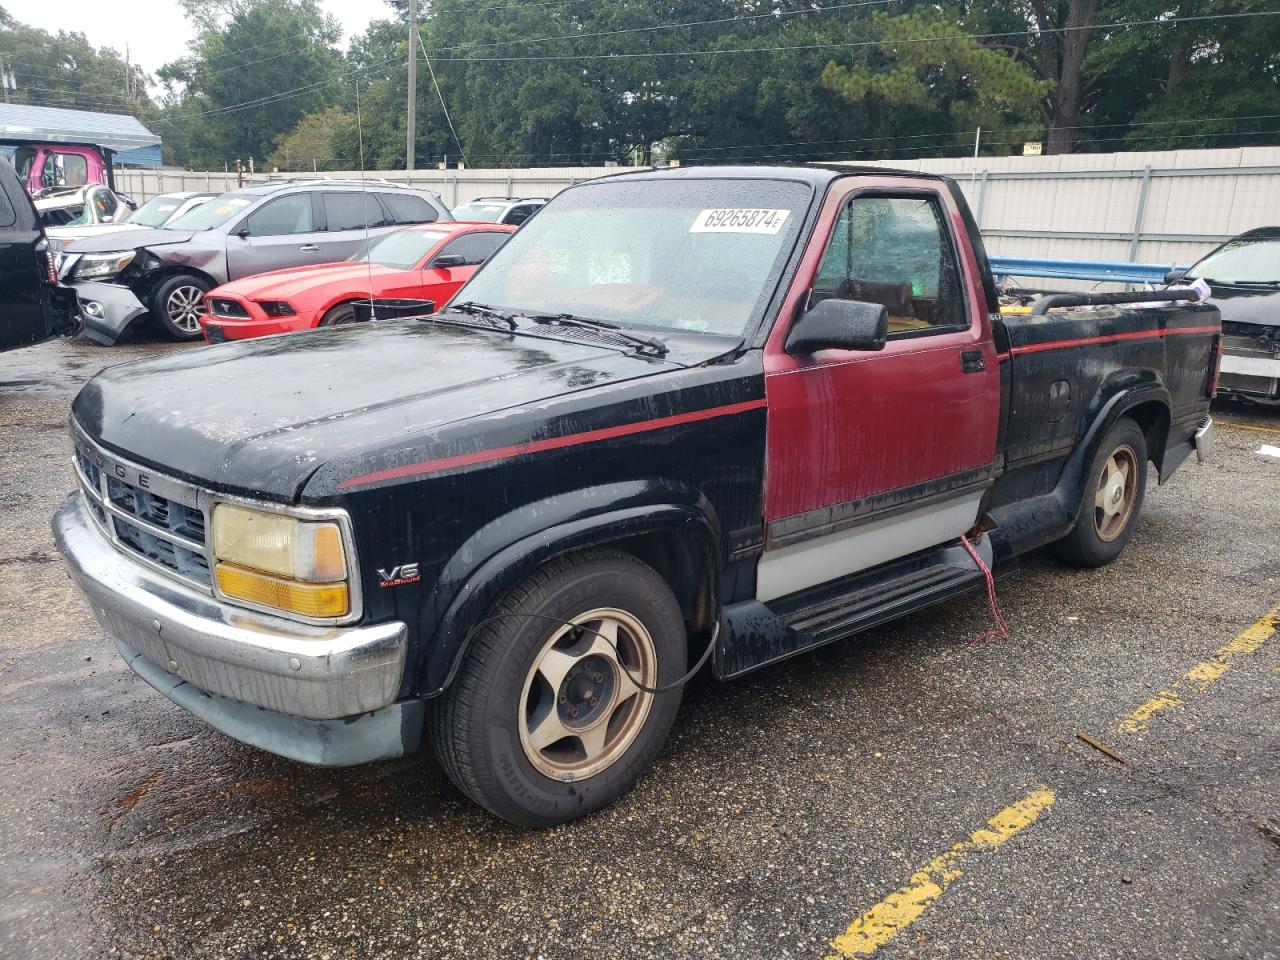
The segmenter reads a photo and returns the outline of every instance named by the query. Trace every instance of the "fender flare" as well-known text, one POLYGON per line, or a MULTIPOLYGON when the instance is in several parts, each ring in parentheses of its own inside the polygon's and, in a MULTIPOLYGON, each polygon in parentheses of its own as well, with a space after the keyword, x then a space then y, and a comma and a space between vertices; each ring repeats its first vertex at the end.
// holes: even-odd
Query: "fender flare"
POLYGON ((617 483, 579 490, 520 507, 482 527, 458 549, 442 569, 435 592, 423 602, 420 614, 417 657, 412 666, 416 687, 426 697, 436 696, 451 683, 467 651, 468 632, 498 597, 550 559, 570 552, 652 534, 672 534, 703 566, 702 574, 709 586, 712 611, 719 609, 716 593, 722 551, 719 525, 711 504, 698 491, 666 483, 617 483))
MULTIPOLYGON (((1099 397, 1105 397, 1073 450, 1064 462, 1056 485, 1050 493, 995 508, 988 515, 1008 539, 1015 553, 1021 554, 1066 536, 1074 526, 1084 493, 1085 469, 1092 461, 1105 435, 1122 416, 1143 404, 1158 403, 1168 416, 1170 396, 1162 381, 1156 379, 1134 384, 1122 385, 1108 396, 1100 392, 1099 397)), ((1157 465, 1163 461, 1162 449, 1157 465)), ((1155 451, 1148 451, 1149 458, 1155 451)))

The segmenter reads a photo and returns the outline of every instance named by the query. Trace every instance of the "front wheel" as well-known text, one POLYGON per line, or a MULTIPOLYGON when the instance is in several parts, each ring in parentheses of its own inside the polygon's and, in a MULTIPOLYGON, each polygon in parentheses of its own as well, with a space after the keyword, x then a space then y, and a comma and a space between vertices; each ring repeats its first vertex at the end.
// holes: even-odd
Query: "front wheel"
POLYGON ((545 827, 573 820, 603 807, 627 790, 654 759, 672 726, 681 698, 681 688, 663 693, 648 692, 681 677, 687 661, 686 633, 680 610, 666 582, 650 567, 630 555, 613 551, 591 551, 560 558, 543 567, 497 602, 476 631, 457 677, 432 708, 428 724, 438 758, 454 784, 477 803, 501 818, 523 826, 545 827))
POLYGON ((179 274, 168 279, 159 285, 152 295, 151 312, 162 332, 172 339, 180 341, 194 340, 201 336, 200 318, 203 313, 203 299, 210 286, 203 278, 187 274, 179 274))
POLYGON ((1106 434, 1095 455, 1085 482, 1084 495, 1075 526, 1066 537, 1050 545, 1051 552, 1059 559, 1075 566, 1096 567, 1109 563, 1121 553, 1131 536, 1142 506, 1147 480, 1148 461, 1145 435, 1136 422, 1122 417, 1106 434))
POLYGON ((335 306, 325 313, 318 323, 321 327, 347 325, 357 322, 354 307, 351 303, 343 303, 335 306))

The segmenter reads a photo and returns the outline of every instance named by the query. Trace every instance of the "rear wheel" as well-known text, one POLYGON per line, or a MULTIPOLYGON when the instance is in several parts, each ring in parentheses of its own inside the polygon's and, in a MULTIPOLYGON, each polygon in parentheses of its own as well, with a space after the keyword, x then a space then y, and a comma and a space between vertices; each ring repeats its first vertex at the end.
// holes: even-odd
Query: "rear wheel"
POLYGON ((1083 567, 1094 567, 1108 564, 1121 553, 1130 538, 1140 512, 1146 487, 1148 462, 1145 435, 1135 421, 1123 417, 1106 434, 1093 460, 1085 485, 1085 492, 1075 526, 1066 537, 1050 545, 1051 552, 1064 562, 1083 567))
POLYGON ((670 683, 684 673, 687 655, 684 621, 669 587, 654 570, 627 553, 593 550, 552 561, 496 603, 475 635, 457 677, 432 708, 429 725, 436 752, 450 779, 469 797, 499 817, 524 826, 549 826, 578 818, 604 806, 626 791, 653 760, 670 730, 681 700, 681 689, 656 695, 643 689, 670 683))
POLYGON ((356 317, 353 305, 349 303, 336 305, 326 312, 320 320, 318 325, 323 327, 352 324, 356 322, 356 317))
POLYGON ((150 312, 161 331, 172 339, 182 341, 198 339, 201 335, 200 317, 203 313, 203 299, 210 286, 203 278, 188 274, 180 274, 169 278, 157 287, 151 298, 150 312))

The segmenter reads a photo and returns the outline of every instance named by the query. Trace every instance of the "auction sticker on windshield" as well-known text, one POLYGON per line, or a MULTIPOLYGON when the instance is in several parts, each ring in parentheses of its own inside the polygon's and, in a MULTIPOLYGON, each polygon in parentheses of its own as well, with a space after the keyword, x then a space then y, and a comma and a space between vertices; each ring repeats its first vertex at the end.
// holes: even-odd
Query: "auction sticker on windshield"
POLYGON ((690 228, 689 233, 710 233, 777 234, 781 229, 790 211, 785 209, 730 208, 702 209, 690 228))

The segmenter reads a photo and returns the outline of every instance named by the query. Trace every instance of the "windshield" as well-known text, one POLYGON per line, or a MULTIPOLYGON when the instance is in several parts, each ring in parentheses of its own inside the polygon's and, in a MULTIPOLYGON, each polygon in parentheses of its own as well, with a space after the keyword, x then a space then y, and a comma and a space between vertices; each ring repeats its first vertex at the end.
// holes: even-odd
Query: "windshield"
POLYGON ((665 179, 601 182, 566 190, 502 246, 456 297, 524 313, 569 313, 622 325, 741 335, 770 295, 799 230, 812 193, 801 183, 759 179, 665 179))
POLYGON ((122 219, 126 220, 130 223, 152 227, 162 226, 185 202, 184 198, 168 195, 162 195, 153 198, 122 219))
POLYGON ((476 202, 464 205, 453 210, 454 220, 463 221, 497 222, 507 208, 507 203, 484 203, 476 202))
POLYGON ((84 204, 73 218, 67 220, 65 225, 72 226, 88 225, 94 223, 91 209, 88 204, 84 204))
POLYGON ((450 236, 446 231, 409 229, 394 232, 368 242, 348 259, 352 262, 368 262, 390 268, 403 270, 413 268, 436 244, 450 236))
POLYGON ((224 223, 244 210, 254 202, 254 197, 231 194, 224 194, 192 209, 163 225, 168 229, 201 231, 211 229, 224 223))
POLYGON ((1232 239, 1189 269, 1186 275, 1188 279, 1200 278, 1225 284, 1238 283, 1280 283, 1280 240, 1274 238, 1232 239))

